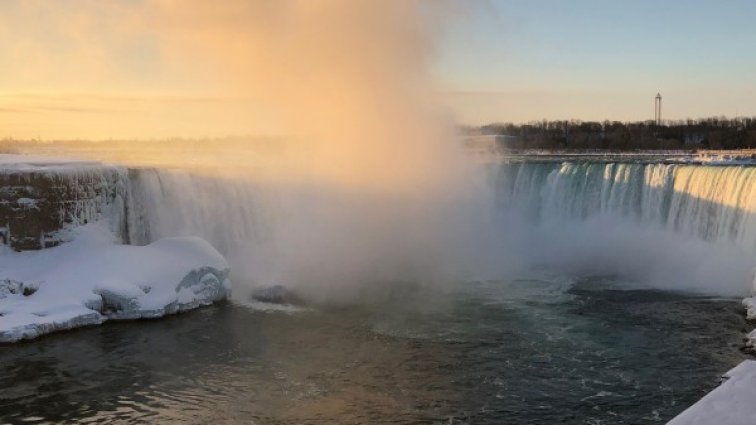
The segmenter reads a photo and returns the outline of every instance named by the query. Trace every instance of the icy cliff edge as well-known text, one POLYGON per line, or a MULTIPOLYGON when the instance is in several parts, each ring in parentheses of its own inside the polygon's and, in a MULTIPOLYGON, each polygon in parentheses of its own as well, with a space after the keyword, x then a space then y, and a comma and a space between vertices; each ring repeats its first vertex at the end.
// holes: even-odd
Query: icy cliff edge
POLYGON ((39 251, 12 253, 0 256, 0 341, 5 343, 34 338, 47 333, 82 326, 97 324, 114 319, 154 318, 191 309, 228 298, 230 291, 227 262, 215 249, 202 239, 194 237, 168 238, 156 241, 146 246, 119 245, 112 234, 101 222, 78 228, 75 240, 57 247, 39 251))

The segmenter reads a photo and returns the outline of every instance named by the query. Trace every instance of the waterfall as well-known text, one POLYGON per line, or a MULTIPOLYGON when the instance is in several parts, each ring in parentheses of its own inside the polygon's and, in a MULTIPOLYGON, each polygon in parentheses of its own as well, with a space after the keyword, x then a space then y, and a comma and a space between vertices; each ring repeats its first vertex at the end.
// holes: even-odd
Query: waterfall
POLYGON ((184 171, 152 169, 135 169, 130 173, 131 201, 129 209, 129 241, 134 244, 145 244, 160 238, 174 236, 199 236, 209 241, 218 249, 226 252, 238 243, 260 241, 275 225, 275 217, 266 217, 265 208, 273 208, 272 202, 258 183, 245 179, 236 179, 202 175, 184 171))
POLYGON ((748 251, 756 252, 756 167, 738 166, 709 166, 653 163, 611 163, 577 162, 549 163, 524 162, 501 165, 498 176, 497 193, 501 208, 516 208, 539 221, 560 220, 582 220, 601 215, 661 226, 669 230, 690 235, 712 242, 730 243, 748 251))
MULTIPOLYGON (((187 170, 133 169, 130 176, 128 240, 135 244, 144 244, 163 237, 193 235, 203 237, 228 258, 236 282, 301 286, 339 293, 352 291, 351 283, 363 281, 430 280, 456 273, 464 255, 459 248, 475 237, 464 217, 464 208, 437 194, 361 191, 349 186, 332 185, 322 181, 294 181, 253 177, 236 172, 193 173, 187 170)), ((473 203, 465 202, 467 208, 485 212, 488 208, 472 208, 473 203)))
POLYGON ((307 285, 313 280, 329 287, 337 281, 395 279, 433 270, 432 277, 473 275, 477 278, 492 278, 519 268, 552 268, 565 273, 611 273, 666 289, 678 289, 738 296, 748 291, 756 244, 756 168, 740 166, 712 166, 625 162, 609 163, 572 161, 499 163, 489 168, 490 184, 484 192, 471 194, 464 203, 451 196, 453 204, 398 201, 336 191, 314 183, 275 182, 219 172, 194 173, 186 170, 134 169, 129 173, 128 232, 123 239, 139 245, 167 236, 194 235, 204 238, 228 257, 237 281, 307 285))

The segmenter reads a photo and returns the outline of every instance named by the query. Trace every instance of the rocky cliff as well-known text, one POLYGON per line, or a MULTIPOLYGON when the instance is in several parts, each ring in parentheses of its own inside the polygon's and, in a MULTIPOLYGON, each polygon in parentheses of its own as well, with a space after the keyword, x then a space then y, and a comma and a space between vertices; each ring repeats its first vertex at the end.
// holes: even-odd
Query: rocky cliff
POLYGON ((125 204, 124 200, 127 195, 127 170, 94 162, 70 161, 12 155, 0 155, 0 244, 16 251, 33 250, 55 246, 69 239, 72 228, 95 221, 107 213, 117 234, 126 235, 125 204))

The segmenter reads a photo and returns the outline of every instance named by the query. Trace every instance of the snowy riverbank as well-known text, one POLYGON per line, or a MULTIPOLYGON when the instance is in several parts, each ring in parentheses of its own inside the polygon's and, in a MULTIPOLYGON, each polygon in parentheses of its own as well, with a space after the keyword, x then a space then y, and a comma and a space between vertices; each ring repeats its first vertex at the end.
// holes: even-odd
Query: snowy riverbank
POLYGON ((756 417, 756 405, 753 401, 756 388, 756 361, 746 360, 726 373, 723 377, 723 383, 700 400, 669 422, 668 425, 748 425, 753 424, 756 417))
POLYGON ((50 249, 17 253, 13 252, 0 256, 0 342, 11 342, 32 338, 55 331, 96 324, 115 319, 153 318, 194 308, 228 298, 230 291, 227 261, 203 239, 192 237, 162 239, 145 246, 122 245, 102 222, 78 228, 76 238, 71 242, 50 249))

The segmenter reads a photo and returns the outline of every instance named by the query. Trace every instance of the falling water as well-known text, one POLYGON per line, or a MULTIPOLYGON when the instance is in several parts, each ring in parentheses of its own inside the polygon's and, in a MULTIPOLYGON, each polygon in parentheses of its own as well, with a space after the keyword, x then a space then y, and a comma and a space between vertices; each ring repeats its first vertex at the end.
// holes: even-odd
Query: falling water
POLYGON ((672 231, 696 236, 706 241, 730 243, 749 251, 756 251, 756 167, 734 166, 708 166, 667 164, 565 162, 561 163, 516 163, 502 166, 497 189, 502 207, 514 206, 540 220, 551 220, 568 218, 585 220, 593 216, 603 215, 660 225, 672 231))
POLYGON ((756 168, 740 166, 707 166, 653 163, 547 162, 523 162, 492 165, 490 187, 483 191, 471 190, 467 202, 436 208, 438 204, 406 206, 396 200, 366 199, 357 194, 315 185, 280 184, 249 178, 197 175, 185 171, 146 169, 131 171, 128 240, 139 245, 161 237, 192 234, 204 237, 229 257, 237 274, 256 284, 310 284, 314 281, 360 280, 443 279, 498 278, 514 269, 555 268, 558 272, 616 274, 657 287, 740 296, 748 291, 756 244, 756 168))

